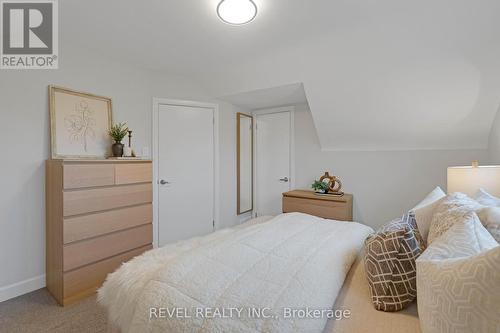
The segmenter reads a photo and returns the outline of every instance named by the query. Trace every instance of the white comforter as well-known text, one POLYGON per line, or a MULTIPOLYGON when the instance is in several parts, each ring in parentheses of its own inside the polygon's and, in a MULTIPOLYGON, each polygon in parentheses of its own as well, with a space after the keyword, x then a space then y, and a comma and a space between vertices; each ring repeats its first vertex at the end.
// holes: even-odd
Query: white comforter
POLYGON ((314 309, 327 310, 331 308, 350 268, 365 239, 372 229, 361 224, 350 222, 335 222, 299 213, 279 215, 268 222, 222 230, 204 237, 192 239, 150 251, 130 261, 109 276, 99 292, 99 300, 108 310, 111 323, 120 329, 122 333, 131 332, 322 332, 329 312, 324 310, 318 319, 302 318, 304 313, 296 310, 314 309))

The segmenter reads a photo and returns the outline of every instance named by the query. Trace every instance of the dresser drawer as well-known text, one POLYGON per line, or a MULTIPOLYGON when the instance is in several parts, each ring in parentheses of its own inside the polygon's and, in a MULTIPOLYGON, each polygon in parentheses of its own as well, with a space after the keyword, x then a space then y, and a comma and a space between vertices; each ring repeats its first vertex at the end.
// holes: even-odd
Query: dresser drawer
POLYGON ((102 285, 108 274, 114 271, 123 263, 153 248, 150 244, 145 246, 129 251, 81 268, 65 273, 63 279, 64 291, 64 304, 70 303, 74 299, 80 298, 82 294, 87 295, 92 293, 102 285))
POLYGON ((152 247, 153 234, 152 229, 153 212, 152 207, 152 162, 145 160, 136 161, 118 160, 91 159, 77 160, 51 159, 46 161, 46 234, 46 287, 61 305, 65 305, 92 294, 102 283, 108 274, 114 271, 121 263, 141 254, 152 247))
POLYGON ((63 263, 63 267, 64 271, 72 270, 81 266, 95 262, 112 256, 121 253, 152 243, 152 223, 146 225, 137 227, 91 239, 69 244, 64 246, 63 263))
POLYGON ((95 212, 152 202, 152 184, 137 184, 135 185, 130 185, 105 188, 78 190, 68 191, 64 192, 64 207, 63 211, 65 217, 75 215, 95 212))
POLYGON ((294 212, 300 212, 324 218, 338 220, 344 220, 346 221, 351 220, 351 215, 352 215, 350 207, 344 203, 340 202, 334 202, 323 200, 306 199, 291 197, 283 197, 283 213, 294 212))
POLYGON ((79 164, 77 165, 67 164, 63 166, 63 183, 64 189, 70 189, 100 186, 107 186, 114 185, 115 179, 115 172, 114 165, 110 164, 79 164))
POLYGON ((150 163, 136 163, 134 164, 119 164, 115 165, 115 181, 117 185, 139 183, 152 182, 152 167, 150 163))
POLYGON ((109 233, 137 226, 149 223, 153 220, 152 204, 146 204, 144 205, 136 206, 118 209, 104 212, 94 213, 87 215, 72 217, 64 219, 64 244, 98 236, 109 233))

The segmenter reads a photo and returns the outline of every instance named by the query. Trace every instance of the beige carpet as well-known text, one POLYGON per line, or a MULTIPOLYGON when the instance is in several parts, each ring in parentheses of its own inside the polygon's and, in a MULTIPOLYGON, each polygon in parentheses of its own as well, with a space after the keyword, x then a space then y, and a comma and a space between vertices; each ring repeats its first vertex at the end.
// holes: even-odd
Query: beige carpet
POLYGON ((45 288, 1 303, 0 304, 0 332, 5 333, 49 332, 58 333, 85 332, 99 333, 107 331, 107 321, 104 309, 97 304, 95 295, 68 306, 64 307, 59 306, 45 288))

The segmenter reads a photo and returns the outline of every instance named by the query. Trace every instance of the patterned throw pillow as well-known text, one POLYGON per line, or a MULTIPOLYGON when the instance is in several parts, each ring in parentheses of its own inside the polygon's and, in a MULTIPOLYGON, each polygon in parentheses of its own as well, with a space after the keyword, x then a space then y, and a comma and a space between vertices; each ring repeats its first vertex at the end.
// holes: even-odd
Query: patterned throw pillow
POLYGON ((364 261, 372 302, 377 310, 390 312, 402 310, 416 298, 416 269, 415 260, 422 253, 424 244, 417 227, 414 214, 409 212, 401 218, 392 221, 385 225, 365 241, 365 256, 364 261))
POLYGON ((436 239, 442 235, 457 221, 461 220, 469 214, 485 207, 473 199, 462 193, 457 192, 449 195, 441 201, 434 211, 427 240, 427 245, 429 245, 436 239))
POLYGON ((418 308, 422 333, 459 332, 500 332, 500 248, 497 243, 482 225, 477 216, 474 212, 470 212, 455 222, 447 232, 430 244, 427 250, 416 260, 417 268, 418 308))

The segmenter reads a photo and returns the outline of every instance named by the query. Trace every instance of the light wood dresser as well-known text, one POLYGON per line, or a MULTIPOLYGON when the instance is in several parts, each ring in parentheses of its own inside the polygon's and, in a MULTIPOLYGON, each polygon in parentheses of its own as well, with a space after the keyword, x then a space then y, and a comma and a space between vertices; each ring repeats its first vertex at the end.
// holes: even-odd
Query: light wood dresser
POLYGON ((65 305, 94 293, 102 284, 108 273, 112 272, 124 262, 152 248, 152 165, 151 161, 109 160, 47 160, 46 165, 46 283, 49 291, 61 305, 65 305))
POLYGON ((344 194, 343 196, 325 195, 316 195, 313 191, 303 190, 295 190, 283 193, 282 209, 284 213, 295 212, 300 212, 324 218, 335 220, 352 221, 353 215, 353 198, 352 194, 344 194))

